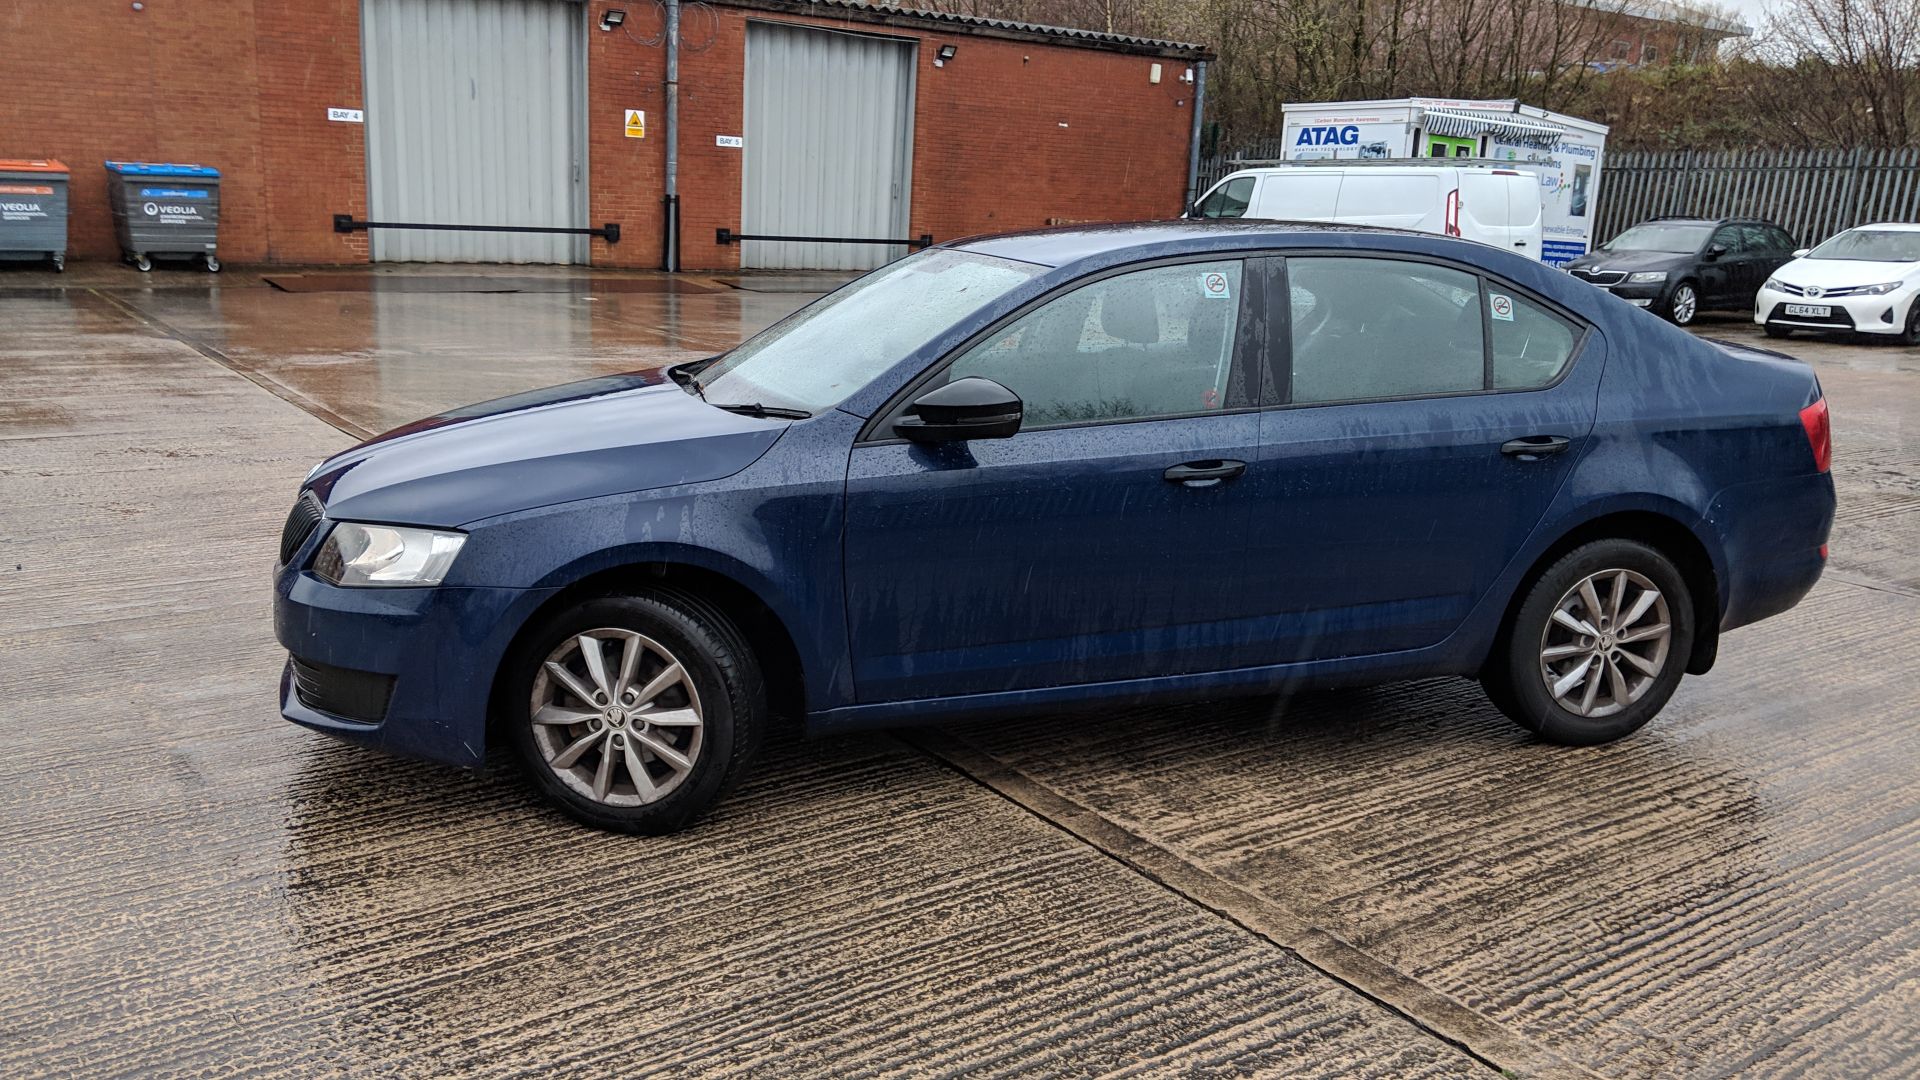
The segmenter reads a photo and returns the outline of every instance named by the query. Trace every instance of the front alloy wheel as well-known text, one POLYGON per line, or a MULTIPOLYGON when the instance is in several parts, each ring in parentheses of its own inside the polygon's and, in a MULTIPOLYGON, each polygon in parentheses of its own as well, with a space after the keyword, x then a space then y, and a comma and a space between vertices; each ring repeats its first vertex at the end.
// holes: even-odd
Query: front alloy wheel
POLYGON ((677 789, 691 773, 702 753, 704 721, 699 696, 680 661, 662 645, 634 631, 605 626, 582 632, 566 640, 546 658, 531 690, 530 716, 535 741, 554 776, 578 793, 608 806, 637 806, 657 801, 677 789))
POLYGON ((506 664, 495 701, 497 730, 509 740, 532 784, 568 815, 595 828, 661 835, 682 828, 710 808, 740 778, 765 726, 766 695, 757 659, 743 636, 718 608, 693 595, 663 589, 655 593, 590 598, 548 617, 517 642, 506 664))
POLYGON ((1698 312, 1698 295, 1692 283, 1683 282, 1676 287, 1668 305, 1670 319, 1678 326, 1687 326, 1693 322, 1698 312))

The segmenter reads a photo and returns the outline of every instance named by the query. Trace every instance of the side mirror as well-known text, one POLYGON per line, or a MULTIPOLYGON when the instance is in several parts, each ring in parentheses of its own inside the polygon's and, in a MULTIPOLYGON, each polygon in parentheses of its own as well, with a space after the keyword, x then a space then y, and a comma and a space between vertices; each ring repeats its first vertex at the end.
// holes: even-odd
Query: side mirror
POLYGON ((1797 248, 1792 253, 1793 258, 1804 258, 1810 253, 1811 249, 1809 248, 1797 248))
POLYGON ((1706 250, 1705 254, 1708 260, 1716 260, 1725 255, 1729 250, 1726 245, 1717 243, 1709 246, 1706 250))
POLYGON ((1023 403, 1011 390, 992 380, 978 377, 967 377, 944 385, 919 397, 893 425, 896 434, 916 442, 928 443, 1010 437, 1019 431, 1023 416, 1023 403))

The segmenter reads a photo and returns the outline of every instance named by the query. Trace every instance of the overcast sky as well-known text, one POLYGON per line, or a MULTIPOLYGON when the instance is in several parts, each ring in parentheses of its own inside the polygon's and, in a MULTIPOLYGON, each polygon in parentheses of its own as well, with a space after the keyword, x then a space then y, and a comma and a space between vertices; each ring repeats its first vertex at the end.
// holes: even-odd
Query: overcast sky
POLYGON ((1738 12, 1741 20, 1756 31, 1760 30, 1764 22, 1766 8, 1770 5, 1766 0, 1722 0, 1738 12))

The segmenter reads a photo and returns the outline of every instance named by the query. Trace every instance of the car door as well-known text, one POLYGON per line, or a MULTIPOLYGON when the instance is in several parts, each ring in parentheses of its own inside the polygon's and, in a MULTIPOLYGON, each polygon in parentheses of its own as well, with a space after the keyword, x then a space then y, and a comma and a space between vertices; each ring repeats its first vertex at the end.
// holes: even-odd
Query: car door
POLYGON ((1746 284, 1743 290, 1743 306, 1750 309, 1759 289, 1776 270, 1791 258, 1792 242, 1779 228, 1763 225, 1749 225, 1743 227, 1748 247, 1750 260, 1746 284))
POLYGON ((964 347, 879 415, 850 457, 844 552, 853 677, 861 703, 1005 691, 1210 670, 1235 665, 1244 604, 1241 575, 1251 492, 1245 472, 1258 449, 1257 379, 1249 383, 1237 355, 1250 304, 1260 300, 1240 259, 1216 259, 1130 269, 1058 292, 964 347), (966 376, 994 379, 1023 398, 1024 427, 1011 438, 927 446, 893 439, 890 421, 913 397, 966 376))
POLYGON ((1700 295, 1702 307, 1738 306, 1742 279, 1745 272, 1745 242, 1738 226, 1724 225, 1714 231, 1700 257, 1699 270, 1701 282, 1700 295), (1718 257, 1711 254, 1716 247, 1725 249, 1718 257))
POLYGON ((1247 560, 1249 589, 1269 604, 1256 635, 1265 650, 1257 662, 1276 663, 1392 652, 1434 645, 1454 631, 1518 552, 1570 472, 1593 426, 1599 335, 1547 302, 1465 267, 1413 259, 1311 255, 1285 259, 1284 292, 1272 300, 1278 385, 1261 417, 1261 449, 1249 476, 1255 497, 1247 560))

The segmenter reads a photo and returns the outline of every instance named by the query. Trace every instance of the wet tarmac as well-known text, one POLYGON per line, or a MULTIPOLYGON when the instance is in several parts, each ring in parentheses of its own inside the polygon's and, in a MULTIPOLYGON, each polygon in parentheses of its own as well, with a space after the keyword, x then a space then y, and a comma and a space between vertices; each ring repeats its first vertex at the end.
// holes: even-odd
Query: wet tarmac
MULTIPOLYGON (((289 292, 248 277, 0 274, 0 727, 15 741, 0 774, 0 1075, 585 1073, 1499 1075, 1911 1075, 1920 1069, 1920 629, 1920 350, 1820 341, 1786 345, 1817 367, 1833 407, 1840 505, 1830 574, 1799 609, 1727 636, 1715 672, 1688 681, 1652 727, 1615 746, 1575 751, 1531 744, 1462 680, 812 742, 776 738, 741 791, 695 831, 659 841, 585 833, 540 807, 504 766, 474 775, 361 753, 279 721, 267 582, 280 520, 306 467, 364 434, 456 403, 716 352, 810 299, 791 282, 664 289, 580 282, 479 293, 345 281, 289 292)), ((1748 339, 1753 328, 1724 317, 1703 332, 1748 339)))

